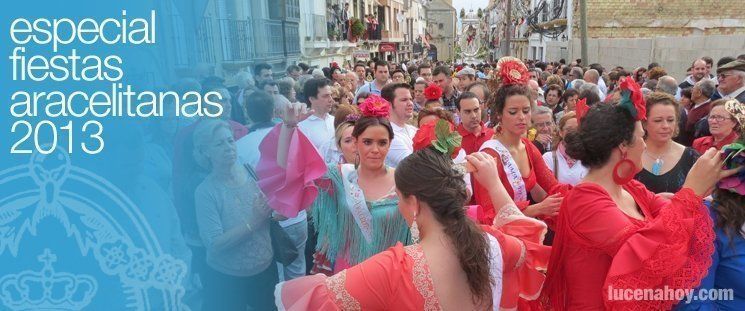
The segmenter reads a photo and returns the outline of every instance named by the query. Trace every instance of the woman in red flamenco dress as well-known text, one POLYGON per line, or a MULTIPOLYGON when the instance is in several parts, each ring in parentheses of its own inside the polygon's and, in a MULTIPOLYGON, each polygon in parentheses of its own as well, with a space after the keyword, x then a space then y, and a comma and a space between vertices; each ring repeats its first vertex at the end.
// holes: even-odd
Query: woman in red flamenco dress
MULTIPOLYGON (((525 216, 538 218, 544 220, 551 226, 551 218, 558 214, 562 198, 562 192, 567 190, 570 186, 559 184, 543 160, 540 152, 526 137, 530 124, 533 99, 530 90, 527 86, 529 75, 526 67, 520 60, 504 56, 498 63, 499 88, 494 95, 490 106, 492 110, 492 124, 497 124, 495 136, 483 144, 479 150, 493 156, 497 161, 499 176, 508 192, 518 207, 525 216), (531 200, 538 203, 531 205, 531 200)), ((499 210, 490 200, 488 192, 480 183, 474 182, 474 202, 481 206, 478 217, 479 223, 491 225, 499 210)))
POLYGON ((669 310, 681 297, 650 297, 646 300, 627 300, 620 293, 625 290, 683 290, 695 288, 706 274, 711 261, 714 236, 712 224, 702 198, 708 195, 719 179, 734 174, 736 170, 722 170, 722 160, 717 151, 712 148, 703 154, 690 171, 681 190, 671 196, 654 195, 632 177, 641 169, 641 157, 645 147, 641 121, 645 116, 643 99, 637 85, 630 79, 622 80, 623 98, 620 105, 600 105, 581 113, 579 130, 566 136, 567 152, 591 169, 585 179, 566 194, 557 219, 556 230, 546 283, 541 299, 547 310, 669 310))

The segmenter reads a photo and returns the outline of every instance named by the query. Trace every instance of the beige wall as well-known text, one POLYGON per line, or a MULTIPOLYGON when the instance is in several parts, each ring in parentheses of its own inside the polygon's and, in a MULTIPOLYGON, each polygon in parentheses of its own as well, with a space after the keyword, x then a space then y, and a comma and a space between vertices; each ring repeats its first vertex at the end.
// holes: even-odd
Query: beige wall
MULTIPOLYGON (((745 53, 745 34, 738 35, 697 36, 675 37, 634 38, 588 39, 588 53, 589 63, 601 63, 607 70, 619 65, 631 71, 636 67, 642 66, 646 67, 650 62, 656 62, 665 68, 667 72, 681 82, 685 77, 685 71, 691 64, 694 59, 704 56, 711 56, 715 61, 724 56, 735 56, 745 53)), ((581 57, 580 40, 574 38, 568 48, 569 56, 567 61, 581 57)), ((557 61, 560 57, 560 44, 547 46, 547 61, 557 61)))
MULTIPOLYGON (((713 35, 745 34, 745 0, 591 0, 587 0, 588 28, 588 36, 592 38, 625 38, 663 36, 713 35)), ((578 35, 578 5, 574 5, 575 16, 573 34, 578 35)))

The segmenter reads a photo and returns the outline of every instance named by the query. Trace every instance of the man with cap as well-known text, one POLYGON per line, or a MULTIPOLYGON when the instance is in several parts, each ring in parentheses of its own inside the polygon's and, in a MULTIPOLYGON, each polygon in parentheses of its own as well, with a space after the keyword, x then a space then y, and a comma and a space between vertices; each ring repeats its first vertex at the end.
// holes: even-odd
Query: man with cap
POLYGON ((745 102, 745 61, 741 60, 736 60, 722 66, 717 69, 718 90, 723 99, 736 99, 740 102, 745 102))
POLYGON ((476 81, 476 72, 473 68, 466 66, 456 73, 456 77, 460 79, 461 91, 467 86, 476 81))

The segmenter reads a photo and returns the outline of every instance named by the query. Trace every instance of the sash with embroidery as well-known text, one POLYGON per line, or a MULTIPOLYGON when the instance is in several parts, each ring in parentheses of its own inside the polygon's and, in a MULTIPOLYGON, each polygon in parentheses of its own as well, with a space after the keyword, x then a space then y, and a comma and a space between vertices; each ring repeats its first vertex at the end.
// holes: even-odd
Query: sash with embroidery
POLYGON ((513 201, 527 201, 527 192, 523 178, 516 163, 507 149, 502 144, 502 143, 495 139, 487 140, 480 148, 479 151, 482 151, 486 149, 493 149, 498 153, 500 160, 503 165, 509 184, 512 188, 514 194, 513 201))
POLYGON ((358 176, 353 164, 341 164, 340 168, 343 183, 346 193, 346 200, 347 206, 355 221, 361 231, 363 236, 369 244, 372 242, 372 215, 368 209, 364 194, 362 190, 357 183, 358 176))

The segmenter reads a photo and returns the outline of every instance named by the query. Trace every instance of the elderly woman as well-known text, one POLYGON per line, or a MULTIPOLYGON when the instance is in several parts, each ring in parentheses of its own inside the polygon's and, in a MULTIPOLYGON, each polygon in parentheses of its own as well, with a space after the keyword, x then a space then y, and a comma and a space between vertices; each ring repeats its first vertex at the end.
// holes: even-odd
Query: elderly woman
POLYGON ((205 119, 198 124, 193 134, 194 148, 194 157, 197 163, 208 171, 208 175, 195 191, 195 205, 199 235, 206 249, 206 261, 208 268, 203 280, 204 290, 204 306, 209 309, 218 308, 225 310, 244 310, 248 307, 259 310, 267 310, 272 308, 273 285, 278 282, 277 268, 274 264, 269 228, 271 211, 251 171, 246 167, 237 164, 237 156, 235 143, 230 127, 225 121, 205 119))
POLYGON ((667 192, 672 193, 677 192, 682 186, 689 171, 700 154, 695 150, 678 143, 672 140, 678 133, 679 107, 673 96, 662 92, 652 92, 646 99, 647 120, 642 123, 646 132, 645 142, 646 146, 642 159, 643 168, 634 178, 644 184, 647 189, 655 193, 667 192))
MULTIPOLYGON (((693 141, 693 148, 700 153, 704 152, 709 148, 713 147, 719 150, 725 145, 729 144, 737 140, 739 126, 734 116, 736 112, 726 107, 733 108, 739 106, 734 103, 727 105, 727 100, 720 99, 712 102, 708 120, 709 130, 711 134, 710 136, 701 137, 693 141)), ((738 102, 735 99, 730 101, 738 102)))

